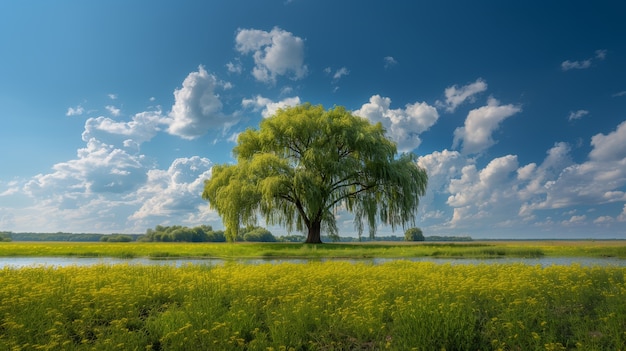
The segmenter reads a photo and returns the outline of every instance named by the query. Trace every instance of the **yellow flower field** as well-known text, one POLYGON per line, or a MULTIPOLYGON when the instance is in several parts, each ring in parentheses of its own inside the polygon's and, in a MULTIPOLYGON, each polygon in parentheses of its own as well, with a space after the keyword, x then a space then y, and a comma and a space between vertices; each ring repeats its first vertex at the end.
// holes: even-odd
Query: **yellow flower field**
POLYGON ((5 268, 0 271, 0 350, 469 350, 626 350, 626 268, 612 267, 554 266, 544 268, 519 264, 453 265, 399 260, 379 265, 343 262, 247 265, 234 263, 215 267, 192 265, 177 268, 172 266, 103 265, 87 267, 61 267, 5 268))

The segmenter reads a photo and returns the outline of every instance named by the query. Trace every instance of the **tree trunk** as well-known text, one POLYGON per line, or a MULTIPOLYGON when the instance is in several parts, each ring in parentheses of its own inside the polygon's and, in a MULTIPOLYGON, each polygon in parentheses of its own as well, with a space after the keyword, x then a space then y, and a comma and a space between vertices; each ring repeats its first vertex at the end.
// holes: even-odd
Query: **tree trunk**
POLYGON ((313 221, 308 227, 308 234, 305 243, 315 244, 319 244, 322 243, 321 238, 321 221, 313 221))

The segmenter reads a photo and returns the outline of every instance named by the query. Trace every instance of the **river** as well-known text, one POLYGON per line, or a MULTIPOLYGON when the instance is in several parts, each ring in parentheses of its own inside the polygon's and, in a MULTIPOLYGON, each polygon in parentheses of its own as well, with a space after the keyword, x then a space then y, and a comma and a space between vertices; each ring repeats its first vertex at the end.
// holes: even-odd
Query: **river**
MULTIPOLYGON (((78 266, 89 266, 101 264, 112 265, 122 264, 137 265, 162 265, 181 266, 189 264, 207 265, 211 266, 224 264, 225 262, 230 261, 247 264, 262 264, 269 263, 273 264, 284 263, 304 263, 312 261, 324 262, 345 261, 356 263, 361 262, 371 264, 379 264, 400 259, 391 258, 348 259, 344 258, 340 259, 329 258, 325 259, 307 259, 283 258, 261 259, 236 259, 232 260, 218 259, 159 259, 139 258, 123 259, 119 258, 69 257, 0 257, 0 268, 7 267, 13 268, 46 266, 53 267, 78 266)), ((433 262, 439 264, 448 264, 457 265, 480 264, 517 263, 547 267, 553 265, 568 265, 577 264, 583 266, 613 266, 626 267, 626 259, 610 258, 564 257, 518 258, 513 257, 480 259, 466 258, 444 258, 418 257, 416 258, 403 258, 401 259, 417 262, 433 262)))

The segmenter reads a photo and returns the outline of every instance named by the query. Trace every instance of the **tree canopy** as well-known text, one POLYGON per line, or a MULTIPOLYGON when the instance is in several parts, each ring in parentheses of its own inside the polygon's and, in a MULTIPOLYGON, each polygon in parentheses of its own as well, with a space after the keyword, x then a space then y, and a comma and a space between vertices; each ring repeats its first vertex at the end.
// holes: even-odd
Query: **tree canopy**
POLYGON ((412 227, 414 228, 410 228, 405 231, 405 241, 425 241, 425 238, 421 229, 416 227, 412 227))
POLYGON ((297 230, 307 233, 307 243, 320 243, 322 230, 331 237, 339 237, 335 216, 338 209, 345 209, 355 215, 355 227, 360 237, 367 223, 370 237, 374 237, 378 221, 395 229, 399 225, 414 224, 420 196, 424 195, 427 183, 427 172, 418 166, 412 153, 398 154, 395 143, 388 139, 381 124, 372 124, 367 119, 353 115, 342 106, 326 110, 320 105, 304 104, 276 111, 275 115, 261 121, 259 129, 248 129, 239 135, 237 144, 233 150, 238 163, 213 166, 211 178, 206 181, 203 196, 224 220, 226 239, 235 240, 241 224, 250 225, 255 224, 258 215, 262 215, 268 224, 285 226, 289 231, 297 230))

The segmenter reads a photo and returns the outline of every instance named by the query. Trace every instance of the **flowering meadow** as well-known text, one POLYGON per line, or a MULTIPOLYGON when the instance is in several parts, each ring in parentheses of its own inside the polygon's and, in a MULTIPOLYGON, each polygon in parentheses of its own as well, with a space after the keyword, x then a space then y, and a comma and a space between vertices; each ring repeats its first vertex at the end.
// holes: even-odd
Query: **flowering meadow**
POLYGON ((517 264, 454 265, 398 260, 378 265, 343 261, 249 265, 233 263, 215 266, 193 265, 182 266, 104 265, 89 266, 8 268, 0 269, 0 350, 626 350, 626 268, 615 267, 551 266, 546 267, 517 264))

